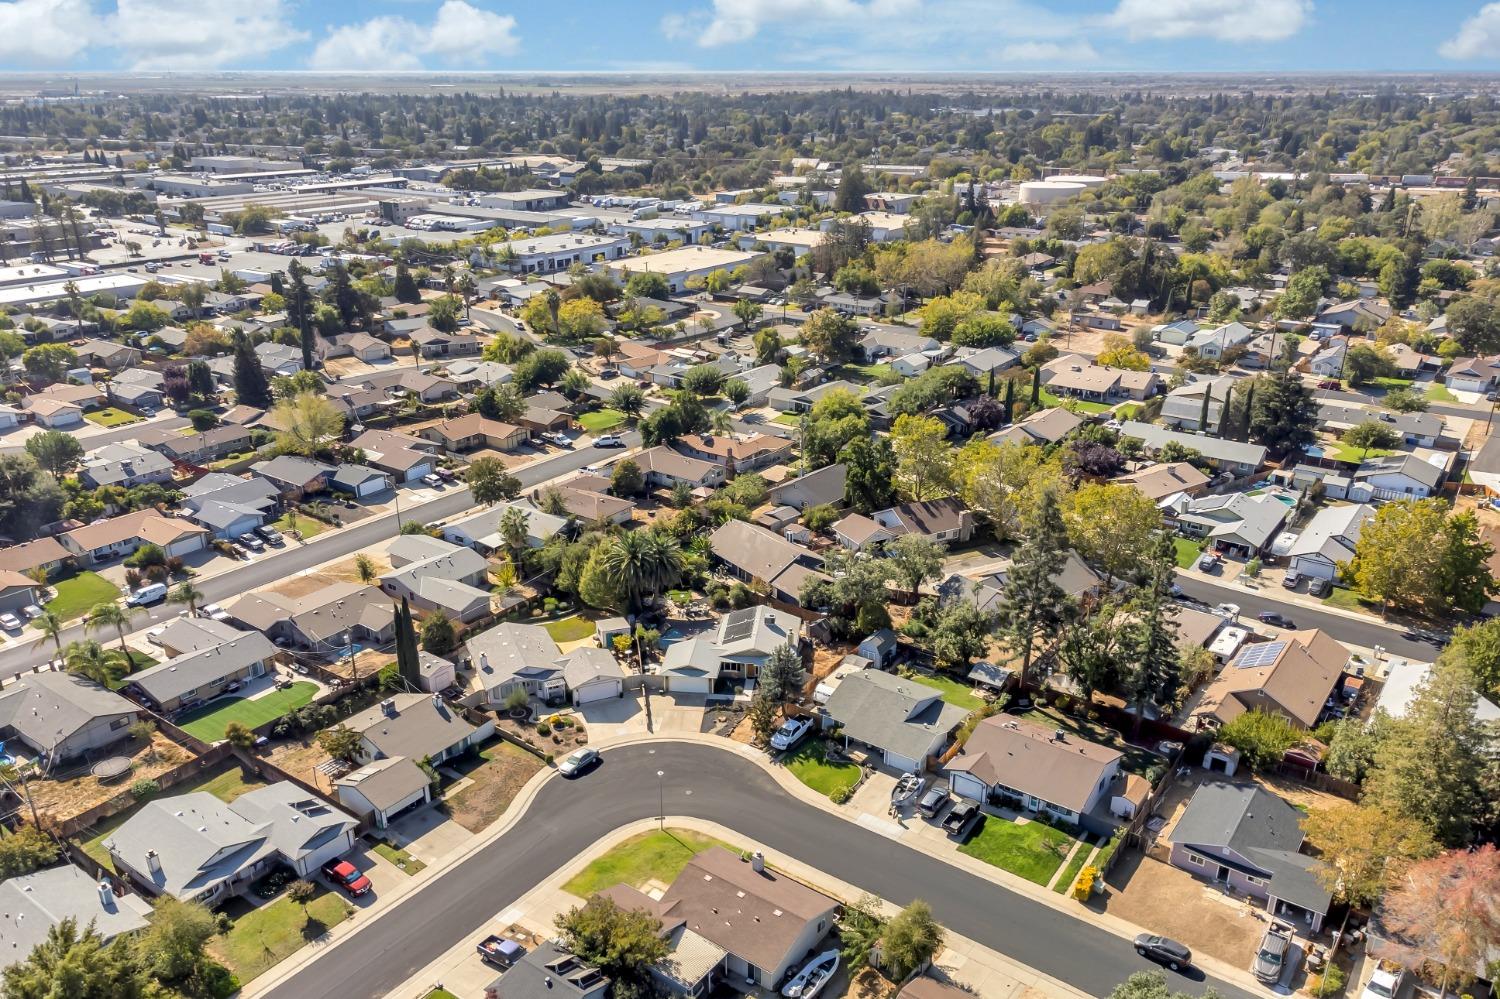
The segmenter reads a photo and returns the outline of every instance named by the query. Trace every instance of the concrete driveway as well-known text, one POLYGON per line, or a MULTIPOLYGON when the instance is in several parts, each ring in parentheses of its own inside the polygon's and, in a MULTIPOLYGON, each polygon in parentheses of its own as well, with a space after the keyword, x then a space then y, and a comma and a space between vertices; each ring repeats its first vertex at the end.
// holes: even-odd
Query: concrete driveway
POLYGON ((386 830, 386 838, 405 849, 413 856, 429 865, 470 844, 476 836, 452 820, 442 811, 432 806, 427 806, 392 823, 386 830))
POLYGON ((583 718, 591 745, 600 745, 629 736, 645 734, 647 729, 645 708, 640 697, 632 695, 588 703, 576 709, 577 714, 583 718))
POLYGON ((660 735, 688 733, 696 735, 701 733, 704 716, 708 698, 703 694, 660 694, 652 696, 651 707, 655 732, 660 735))

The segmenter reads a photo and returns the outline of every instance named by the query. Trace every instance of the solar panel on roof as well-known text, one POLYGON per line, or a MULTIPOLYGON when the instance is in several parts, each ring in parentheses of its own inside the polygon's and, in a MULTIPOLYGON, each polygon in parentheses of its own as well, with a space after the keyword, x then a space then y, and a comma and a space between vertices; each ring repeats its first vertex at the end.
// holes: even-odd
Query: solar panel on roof
POLYGON ((1286 645, 1282 640, 1248 646, 1241 653, 1237 661, 1238 668, 1257 668, 1266 666, 1274 662, 1286 645))
POLYGON ((752 608, 750 613, 745 614, 741 617, 737 618, 733 615, 726 619, 723 641, 727 643, 745 640, 750 637, 754 629, 755 620, 752 608))

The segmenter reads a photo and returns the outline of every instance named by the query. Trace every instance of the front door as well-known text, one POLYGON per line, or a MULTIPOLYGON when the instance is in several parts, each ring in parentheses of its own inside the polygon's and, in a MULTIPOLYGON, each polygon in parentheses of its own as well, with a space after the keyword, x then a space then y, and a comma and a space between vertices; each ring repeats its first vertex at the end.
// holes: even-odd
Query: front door
POLYGON ((1227 883, 1230 875, 1230 868, 1220 865, 1217 869, 1215 880, 1220 883, 1227 883))

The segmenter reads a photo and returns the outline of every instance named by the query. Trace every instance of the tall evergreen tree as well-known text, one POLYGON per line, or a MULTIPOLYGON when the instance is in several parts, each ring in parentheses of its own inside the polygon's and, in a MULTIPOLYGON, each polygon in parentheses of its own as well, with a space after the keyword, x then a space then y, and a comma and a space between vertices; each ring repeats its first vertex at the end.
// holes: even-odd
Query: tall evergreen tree
POLYGON ((420 690, 420 661, 416 634, 408 599, 404 596, 396 613, 395 632, 398 673, 409 690, 420 690))
POLYGON ((1022 663, 1021 687, 1026 688, 1038 638, 1054 635, 1063 622, 1067 609, 1067 596, 1055 580, 1065 564, 1068 548, 1068 539, 1057 496, 1053 490, 1049 489, 1042 494, 1030 533, 1016 553, 1004 589, 1004 601, 1000 619, 1002 633, 1008 638, 1012 652, 1020 655, 1022 663))
POLYGON ((288 315, 299 332, 302 354, 302 362, 305 370, 314 370, 314 357, 312 333, 312 297, 305 280, 305 268, 294 258, 287 269, 290 281, 287 290, 286 299, 288 315))
POLYGON ((421 301, 420 289, 404 259, 397 262, 394 283, 394 295, 399 302, 410 304, 414 304, 421 301))
POLYGON ((1311 390, 1303 383, 1299 375, 1289 370, 1282 370, 1259 379, 1262 384, 1249 418, 1249 434, 1256 442, 1265 446, 1274 458, 1281 458, 1315 440, 1316 403, 1311 390))
POLYGON ((1133 622, 1130 630, 1131 670, 1127 685, 1135 713, 1135 727, 1138 734, 1147 703, 1158 706, 1168 704, 1175 694, 1179 683, 1176 610, 1171 593, 1176 567, 1176 554, 1172 537, 1164 531, 1157 535, 1156 546, 1146 558, 1146 577, 1133 602, 1133 622))
POLYGON ((270 407, 272 398, 268 379, 247 335, 240 331, 234 335, 234 382, 237 403, 263 409, 270 407))

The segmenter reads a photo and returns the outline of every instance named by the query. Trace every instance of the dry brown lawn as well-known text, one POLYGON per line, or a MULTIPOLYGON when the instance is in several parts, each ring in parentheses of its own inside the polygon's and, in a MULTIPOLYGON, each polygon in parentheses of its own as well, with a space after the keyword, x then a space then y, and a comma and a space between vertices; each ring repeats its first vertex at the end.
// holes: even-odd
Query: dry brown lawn
POLYGON ((846 994, 849 999, 886 999, 896 995, 898 986, 872 967, 865 967, 851 980, 846 994))
POLYGON ((194 754, 157 731, 148 743, 137 739, 123 743, 115 755, 130 755, 133 765, 132 774, 109 783, 103 783, 86 771, 65 780, 37 780, 29 783, 29 789, 38 812, 62 821, 75 816, 128 790, 133 781, 158 776, 191 759, 194 754))
POLYGON ((294 776, 313 784, 321 790, 331 791, 330 782, 315 770, 317 766, 330 758, 318 745, 312 736, 301 739, 275 743, 267 755, 271 763, 294 776))
POLYGON ((1133 851, 1119 860, 1108 881, 1112 886, 1124 880, 1124 888, 1110 890, 1103 906, 1107 912, 1152 931, 1181 941, 1194 951, 1211 955, 1239 967, 1247 967, 1266 925, 1264 908, 1256 902, 1229 898, 1217 889, 1183 871, 1151 857, 1142 857, 1133 851))
POLYGON ((444 800, 449 814, 456 823, 477 834, 498 819, 525 784, 544 765, 536 757, 506 742, 499 741, 485 751, 488 761, 468 774, 473 783, 444 800))

